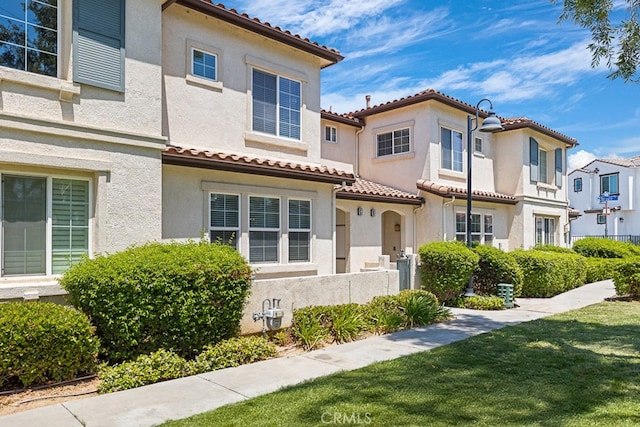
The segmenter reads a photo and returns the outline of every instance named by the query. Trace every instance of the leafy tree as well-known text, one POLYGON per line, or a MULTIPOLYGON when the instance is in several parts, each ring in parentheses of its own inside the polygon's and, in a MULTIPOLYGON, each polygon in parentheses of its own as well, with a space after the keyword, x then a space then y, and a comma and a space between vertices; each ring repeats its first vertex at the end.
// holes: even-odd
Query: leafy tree
MULTIPOLYGON (((562 0, 563 10, 559 18, 560 21, 571 21, 580 26, 590 30, 592 37, 592 42, 588 46, 592 54, 592 67, 597 66, 601 60, 606 60, 607 66, 611 72, 608 77, 612 79, 621 78, 626 82, 633 82, 640 83, 640 77, 638 67, 640 67, 640 25, 638 21, 640 10, 640 0, 624 0, 626 14, 623 19, 613 21, 614 5, 613 0, 562 0)), ((561 3, 560 0, 551 0, 553 4, 561 3)), ((615 10, 617 10, 620 2, 616 2, 615 10)))

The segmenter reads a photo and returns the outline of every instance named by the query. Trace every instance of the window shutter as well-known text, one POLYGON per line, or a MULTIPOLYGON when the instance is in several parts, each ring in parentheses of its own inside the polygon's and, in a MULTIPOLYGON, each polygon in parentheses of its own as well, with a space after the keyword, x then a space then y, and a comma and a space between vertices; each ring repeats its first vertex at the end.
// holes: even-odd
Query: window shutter
POLYGON ((73 18, 74 26, 73 36, 74 54, 73 60, 74 68, 74 81, 124 93, 125 24, 125 0, 74 0, 73 18))
POLYGON ((563 164, 562 154, 562 150, 561 148, 557 148, 556 150, 555 148, 555 172, 556 170, 555 179, 555 185, 559 188, 563 187, 562 186, 563 164))
POLYGON ((530 138, 530 177, 531 181, 537 182, 539 179, 539 150, 537 141, 533 138, 530 138))

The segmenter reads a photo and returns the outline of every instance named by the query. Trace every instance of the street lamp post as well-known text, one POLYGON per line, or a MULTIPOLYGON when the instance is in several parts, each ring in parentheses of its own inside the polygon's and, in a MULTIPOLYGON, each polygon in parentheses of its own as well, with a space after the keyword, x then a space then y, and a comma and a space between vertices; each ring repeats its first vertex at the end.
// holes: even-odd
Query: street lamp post
MULTIPOLYGON (((472 222, 471 218, 472 204, 472 158, 473 148, 472 141, 473 133, 476 129, 481 132, 491 133, 503 130, 503 128, 500 120, 493 111, 493 105, 489 99, 483 98, 475 105, 475 117, 468 114, 467 121, 467 195, 466 218, 466 241, 467 245, 471 250, 472 244, 471 226, 472 222), (479 128, 479 105, 484 101, 488 102, 490 106, 487 117, 483 122, 479 128)), ((464 295, 466 297, 475 295, 473 289, 473 272, 469 278, 467 288, 464 295)))

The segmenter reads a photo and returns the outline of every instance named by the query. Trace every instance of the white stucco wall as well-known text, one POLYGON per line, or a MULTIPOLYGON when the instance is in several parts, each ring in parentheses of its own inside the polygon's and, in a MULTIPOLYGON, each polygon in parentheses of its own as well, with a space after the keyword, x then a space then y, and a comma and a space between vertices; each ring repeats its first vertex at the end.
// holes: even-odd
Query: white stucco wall
POLYGON ((334 269, 333 222, 333 185, 329 184, 304 181, 175 166, 165 165, 163 169, 163 236, 165 240, 199 239, 202 235, 208 236, 209 228, 209 193, 216 192, 240 195, 241 224, 240 253, 248 259, 249 235, 248 212, 248 196, 280 197, 281 201, 280 216, 281 226, 279 250, 279 263, 269 264, 255 264, 257 278, 261 278, 317 274, 332 274, 334 269), (288 263, 287 258, 287 207, 285 203, 289 198, 311 200, 312 208, 312 237, 311 262, 302 262, 288 263))
POLYGON ((172 144, 220 151, 296 161, 320 162, 320 59, 311 54, 298 50, 175 4, 163 12, 163 48, 165 52, 163 73, 165 117, 163 127, 172 144), (301 112, 301 137, 300 141, 252 132, 252 103, 251 92, 253 67, 301 82, 302 101, 301 112), (214 82, 190 76, 190 50, 192 46, 218 55, 218 81, 214 82))

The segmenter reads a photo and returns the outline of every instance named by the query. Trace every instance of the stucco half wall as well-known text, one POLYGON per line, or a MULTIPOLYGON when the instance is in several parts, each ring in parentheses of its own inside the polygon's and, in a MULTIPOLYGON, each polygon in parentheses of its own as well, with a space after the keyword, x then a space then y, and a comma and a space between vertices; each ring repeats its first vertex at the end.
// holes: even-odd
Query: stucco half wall
POLYGON ((250 297, 245 308, 241 323, 241 333, 246 334, 262 332, 262 320, 254 321, 252 317, 253 313, 261 312, 263 301, 275 298, 280 299, 280 306, 284 311, 281 327, 287 327, 291 325, 293 310, 312 305, 333 305, 349 303, 356 303, 361 304, 369 302, 373 297, 381 295, 393 295, 399 293, 399 274, 397 270, 382 270, 369 272, 276 279, 258 280, 253 283, 250 297))

